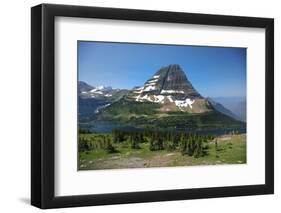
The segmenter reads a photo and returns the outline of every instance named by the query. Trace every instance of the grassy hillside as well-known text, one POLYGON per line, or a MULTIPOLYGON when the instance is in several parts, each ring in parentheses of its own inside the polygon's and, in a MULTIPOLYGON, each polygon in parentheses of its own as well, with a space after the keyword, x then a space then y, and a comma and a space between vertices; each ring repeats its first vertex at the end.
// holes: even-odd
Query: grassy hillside
POLYGON ((162 106, 156 103, 146 102, 136 102, 123 98, 115 103, 103 110, 98 117, 98 120, 119 122, 133 125, 139 127, 145 128, 172 129, 176 129, 183 130, 187 129, 192 130, 199 130, 218 129, 225 128, 223 129, 240 128, 246 128, 246 123, 238 121, 215 110, 209 112, 201 113, 189 113, 177 111, 173 112, 163 112, 158 109, 162 106))

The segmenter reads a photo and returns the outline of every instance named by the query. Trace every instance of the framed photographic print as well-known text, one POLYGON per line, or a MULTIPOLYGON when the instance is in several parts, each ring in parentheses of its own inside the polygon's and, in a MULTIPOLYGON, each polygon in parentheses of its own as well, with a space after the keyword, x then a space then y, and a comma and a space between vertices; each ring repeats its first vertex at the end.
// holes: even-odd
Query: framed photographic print
POLYGON ((41 208, 51 208, 143 202, 267 194, 273 193, 274 187, 274 20, 269 18, 244 17, 170 12, 43 4, 31 8, 32 91, 31 190, 31 204, 41 208))

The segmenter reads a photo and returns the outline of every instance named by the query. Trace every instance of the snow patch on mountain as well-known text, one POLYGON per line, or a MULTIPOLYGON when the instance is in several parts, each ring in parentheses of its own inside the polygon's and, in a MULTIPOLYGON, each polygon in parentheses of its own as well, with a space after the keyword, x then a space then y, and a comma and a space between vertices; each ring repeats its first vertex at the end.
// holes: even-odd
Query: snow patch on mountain
POLYGON ((175 100, 175 104, 180 108, 184 107, 188 107, 188 105, 191 109, 192 108, 192 104, 196 101, 194 100, 190 100, 192 99, 188 98, 184 100, 175 100))
POLYGON ((178 90, 161 90, 161 94, 170 94, 177 93, 184 94, 184 91, 178 90))
POLYGON ((97 91, 97 88, 95 88, 91 90, 90 89, 89 93, 93 93, 97 91))
POLYGON ((165 96, 161 95, 154 95, 154 100, 155 98, 154 102, 157 103, 163 103, 165 98, 165 96))
POLYGON ((148 96, 147 94, 143 96, 140 95, 136 97, 136 101, 141 102, 146 101, 144 100, 148 101, 153 102, 153 101, 150 96, 148 96))
POLYGON ((142 102, 147 101, 155 103, 159 103, 164 104, 166 100, 167 101, 168 101, 175 104, 179 109, 190 107, 192 110, 192 104, 196 101, 189 98, 184 99, 186 100, 173 100, 172 96, 168 95, 169 96, 161 95, 151 95, 145 94, 144 96, 140 95, 136 96, 136 99, 134 99, 138 102, 142 102))
POLYGON ((98 90, 102 90, 105 89, 105 86, 101 85, 96 87, 98 90))
POLYGON ((144 87, 139 87, 137 88, 136 88, 132 91, 135 93, 139 94, 143 92, 144 87))
POLYGON ((103 109, 111 105, 111 104, 108 103, 108 104, 103 105, 98 107, 95 111, 95 113, 99 113, 101 109, 103 109))
POLYGON ((149 83, 155 83, 160 79, 152 79, 147 82, 149 83))
POLYGON ((142 90, 146 92, 151 91, 156 89, 154 85, 150 85, 146 84, 145 88, 142 90))
POLYGON ((174 102, 171 96, 170 95, 168 96, 167 97, 170 102, 174 102))
POLYGON ((146 95, 143 96, 139 95, 136 97, 136 101, 140 102, 147 101, 155 103, 164 103, 165 96, 161 95, 155 95, 151 96, 146 94, 146 95))
POLYGON ((100 94, 104 94, 103 93, 102 91, 96 91, 98 90, 95 91, 91 90, 90 93, 100 94))

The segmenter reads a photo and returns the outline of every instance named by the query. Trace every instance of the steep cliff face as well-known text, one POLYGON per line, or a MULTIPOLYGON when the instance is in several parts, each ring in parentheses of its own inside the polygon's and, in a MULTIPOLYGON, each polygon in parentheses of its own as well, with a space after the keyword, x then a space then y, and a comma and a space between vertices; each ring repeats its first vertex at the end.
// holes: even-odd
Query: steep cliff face
POLYGON ((166 67, 161 68, 154 76, 159 76, 160 78, 158 83, 160 88, 160 93, 163 94, 172 94, 180 97, 185 96, 187 96, 191 98, 201 98, 201 95, 195 90, 190 82, 184 72, 179 65, 175 64, 176 65, 170 65, 166 67))
POLYGON ((135 88, 132 92, 134 94, 130 94, 131 98, 138 102, 151 102, 163 104, 159 111, 181 111, 193 113, 201 113, 211 111, 212 107, 208 100, 203 98, 194 88, 184 72, 179 65, 173 64, 160 69, 149 79, 145 83, 142 87, 135 88))

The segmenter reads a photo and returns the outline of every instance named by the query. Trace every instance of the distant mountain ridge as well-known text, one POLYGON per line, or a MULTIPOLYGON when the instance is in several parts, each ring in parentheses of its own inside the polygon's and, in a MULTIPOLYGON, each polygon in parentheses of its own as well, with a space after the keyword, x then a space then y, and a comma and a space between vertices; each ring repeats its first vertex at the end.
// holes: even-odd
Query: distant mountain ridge
POLYGON ((122 89, 113 89, 112 87, 108 86, 96 86, 96 87, 88 84, 88 83, 81 81, 79 81, 78 86, 78 104, 79 120, 85 122, 85 121, 89 121, 93 119, 95 119, 97 113, 98 113, 103 109, 107 107, 112 103, 119 100, 121 98, 129 91, 122 89))
POLYGON ((231 111, 226 108, 221 104, 217 102, 216 102, 211 98, 208 97, 207 99, 217 111, 218 111, 235 119, 236 120, 238 120, 243 121, 240 118, 231 111))
POLYGON ((79 81, 78 84, 78 93, 81 94, 81 93, 90 91, 90 90, 94 89, 94 87, 82 81, 79 81))
POLYGON ((230 110, 235 116, 239 118, 239 120, 246 122, 247 110, 247 108, 246 97, 212 97, 212 100, 223 105, 226 109, 230 110))
POLYGON ((112 89, 112 87, 108 86, 102 86, 104 85, 98 86, 92 86, 82 81, 79 81, 78 89, 79 95, 82 98, 91 98, 106 97, 110 97, 117 93, 121 91, 120 89, 112 89))

